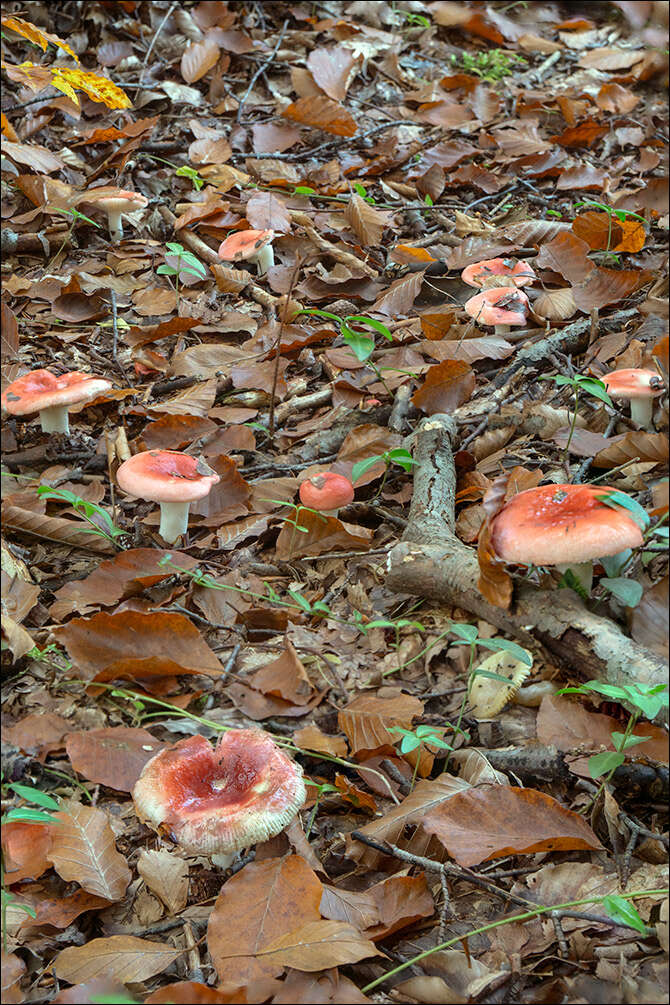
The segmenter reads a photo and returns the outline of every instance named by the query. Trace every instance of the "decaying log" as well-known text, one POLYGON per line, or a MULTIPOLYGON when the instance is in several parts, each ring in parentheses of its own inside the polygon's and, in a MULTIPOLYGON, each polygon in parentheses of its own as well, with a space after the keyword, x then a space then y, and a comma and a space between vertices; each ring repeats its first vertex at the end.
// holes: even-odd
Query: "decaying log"
POLYGON ((590 612, 571 590, 546 591, 525 585, 516 590, 512 608, 504 610, 489 603, 478 591, 479 568, 475 551, 461 542, 454 532, 456 479, 451 440, 456 434, 456 425, 448 415, 437 414, 422 420, 415 437, 414 490, 408 525, 401 541, 389 552, 387 586, 398 592, 417 595, 452 604, 471 612, 499 629, 502 634, 514 638, 531 651, 543 646, 555 660, 571 669, 580 680, 596 679, 620 686, 634 684, 656 685, 665 681, 666 669, 661 658, 627 637, 615 622, 590 612))

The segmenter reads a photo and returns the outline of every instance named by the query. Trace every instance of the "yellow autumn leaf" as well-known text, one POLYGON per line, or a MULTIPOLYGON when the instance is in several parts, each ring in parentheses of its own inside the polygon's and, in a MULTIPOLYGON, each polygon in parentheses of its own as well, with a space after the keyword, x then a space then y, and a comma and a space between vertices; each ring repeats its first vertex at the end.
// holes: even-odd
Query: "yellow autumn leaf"
POLYGON ((1 20, 2 26, 15 32, 37 45, 45 52, 49 43, 50 43, 66 52, 79 64, 79 58, 69 45, 55 35, 44 31, 31 23, 20 18, 12 16, 3 16, 1 20))
POLYGON ((120 109, 132 107, 132 102, 122 89, 105 77, 89 72, 61 67, 51 67, 53 78, 51 82, 54 86, 67 93, 65 86, 75 89, 82 90, 93 100, 104 103, 107 107, 120 109))
POLYGON ((59 75, 54 74, 50 82, 52 86, 63 93, 77 105, 80 104, 77 94, 67 80, 59 75))
POLYGON ((16 133, 12 125, 3 112, 0 117, 2 134, 11 142, 19 142, 19 138, 16 133))

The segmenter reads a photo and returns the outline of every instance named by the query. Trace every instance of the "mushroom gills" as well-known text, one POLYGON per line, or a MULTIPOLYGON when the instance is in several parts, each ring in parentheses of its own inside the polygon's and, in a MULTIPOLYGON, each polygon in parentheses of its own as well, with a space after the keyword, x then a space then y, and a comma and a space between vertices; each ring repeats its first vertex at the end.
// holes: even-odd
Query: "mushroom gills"
POLYGON ((190 501, 182 502, 160 502, 160 519, 159 534, 168 544, 172 544, 181 536, 187 534, 190 501))

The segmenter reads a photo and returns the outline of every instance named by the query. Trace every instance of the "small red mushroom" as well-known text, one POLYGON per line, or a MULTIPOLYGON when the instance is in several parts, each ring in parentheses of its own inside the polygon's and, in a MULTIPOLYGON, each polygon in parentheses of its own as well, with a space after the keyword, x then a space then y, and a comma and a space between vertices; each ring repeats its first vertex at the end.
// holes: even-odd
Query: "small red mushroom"
POLYGON ((104 186, 87 192, 79 199, 79 203, 87 203, 98 208, 107 215, 108 227, 112 241, 120 241, 123 237, 122 215, 126 215, 148 206, 148 199, 139 193, 121 189, 111 186, 104 186))
POLYGON ((213 485, 220 481, 220 477, 203 460, 188 454, 166 450, 150 450, 136 454, 120 465, 116 474, 118 484, 125 491, 134 496, 159 503, 161 515, 159 533, 167 543, 171 544, 187 532, 189 506, 191 502, 203 498, 208 495, 213 485))
POLYGON ((111 382, 102 377, 75 371, 58 376, 45 369, 38 369, 25 374, 10 384, 2 394, 2 405, 9 414, 16 415, 23 415, 39 412, 42 431, 46 433, 58 432, 68 434, 69 430, 68 408, 72 406, 90 401, 113 386, 111 382))
POLYGON ((173 840, 189 854, 213 856, 229 855, 279 834, 298 812, 306 797, 302 768, 278 748, 269 735, 258 729, 231 729, 223 734, 215 749, 201 734, 189 737, 160 752, 147 762, 132 792, 137 815, 153 829, 167 831, 173 840))
POLYGON ((461 278, 468 285, 485 288, 491 286, 513 285, 519 287, 530 284, 538 278, 529 264, 515 259, 496 258, 471 264, 462 271, 461 278), (510 280, 508 283, 495 283, 498 278, 510 280))
POLYGON ((511 325, 518 326, 525 325, 527 311, 530 305, 527 297, 523 291, 514 286, 486 289, 469 299, 464 306, 467 313, 479 324, 489 326, 494 326, 496 334, 507 334, 511 325))
POLYGON ((662 393, 663 387, 662 380, 656 372, 643 369, 630 368, 610 372, 601 377, 611 398, 617 398, 630 401, 631 409, 631 419, 643 428, 648 428, 652 422, 654 399, 662 393))
POLYGON ((245 260, 257 265, 258 275, 264 275, 274 264, 274 255, 272 244, 274 237, 274 230, 247 230, 235 232, 227 237, 221 244, 218 250, 218 257, 224 261, 237 262, 245 260))
POLYGON ((300 484, 299 495, 302 505, 328 515, 336 516, 340 507, 345 506, 352 502, 354 498, 354 489, 350 480, 343 475, 333 472, 325 472, 311 476, 300 484))
POLYGON ((593 560, 612 555, 643 544, 643 536, 639 526, 622 507, 606 505, 601 498, 614 490, 605 486, 561 484, 552 484, 523 491, 512 497, 491 521, 491 544, 498 557, 511 564, 546 566, 555 566, 561 571, 571 568, 590 591, 593 560))

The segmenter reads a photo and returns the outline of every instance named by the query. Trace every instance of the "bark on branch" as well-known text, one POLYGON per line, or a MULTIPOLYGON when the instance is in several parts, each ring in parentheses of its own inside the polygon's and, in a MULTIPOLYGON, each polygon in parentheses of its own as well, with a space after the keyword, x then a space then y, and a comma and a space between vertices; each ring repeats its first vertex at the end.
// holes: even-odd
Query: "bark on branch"
POLYGON ((661 659, 626 636, 612 620, 591 613, 571 590, 546 591, 526 586, 516 590, 512 608, 506 611, 489 604, 477 590, 479 571, 476 553, 457 538, 454 531, 456 477, 450 438, 456 436, 456 425, 448 415, 438 414, 422 420, 415 437, 414 490, 408 525, 402 539, 389 553, 387 584, 393 590, 454 604, 475 614, 532 650, 540 643, 554 659, 567 666, 581 679, 596 679, 620 686, 636 683, 655 685, 665 681, 666 669, 661 659))

